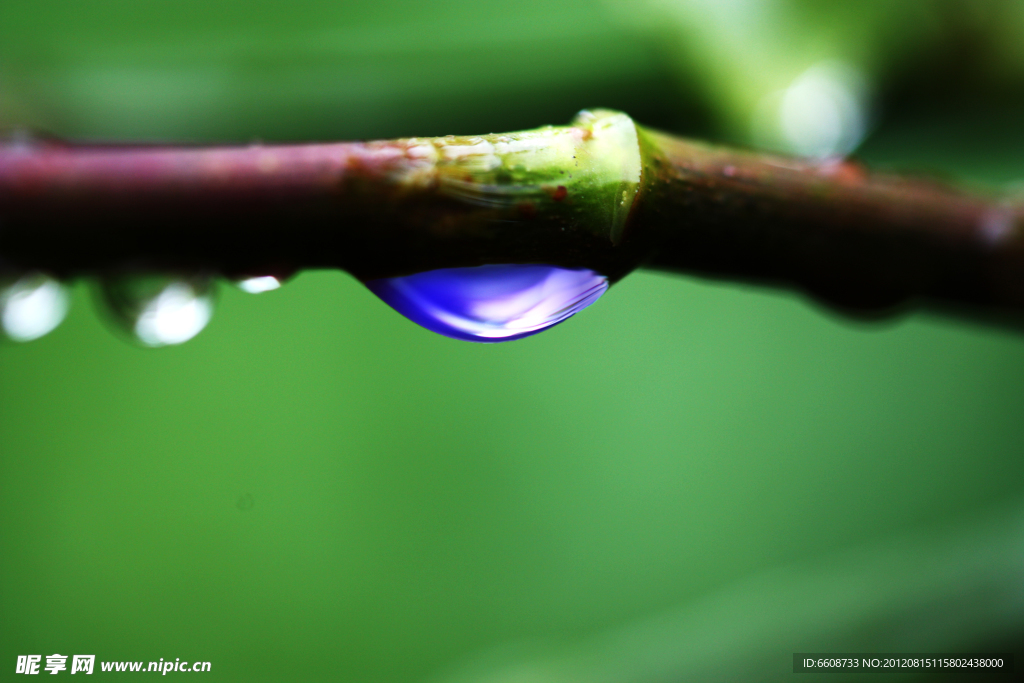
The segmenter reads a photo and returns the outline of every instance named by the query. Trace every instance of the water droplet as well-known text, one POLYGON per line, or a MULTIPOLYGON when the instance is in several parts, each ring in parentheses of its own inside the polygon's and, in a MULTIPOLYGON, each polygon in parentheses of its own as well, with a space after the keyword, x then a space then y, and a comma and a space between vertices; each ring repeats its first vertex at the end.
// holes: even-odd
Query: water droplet
POLYGON ((545 265, 508 264, 433 270, 407 276, 366 281, 366 286, 399 313, 427 329, 452 338, 480 342, 509 341, 534 334, 563 321, 593 303, 606 291, 608 285, 606 277, 588 269, 568 269, 545 265))
POLYGON ((274 290, 280 288, 283 283, 282 279, 278 277, 270 275, 245 278, 234 281, 238 288, 247 293, 256 294, 274 290))
POLYGON ((145 346, 153 347, 180 344, 192 338, 205 328, 212 314, 215 293, 213 278, 206 276, 185 277, 162 275, 142 275, 132 274, 105 278, 101 284, 103 297, 113 315, 114 321, 145 346))
POLYGON ((34 272, 25 274, 13 282, 0 282, 0 325, 7 336, 14 341, 25 342, 40 338, 55 329, 65 318, 69 305, 69 298, 65 287, 58 281, 43 273, 34 272))

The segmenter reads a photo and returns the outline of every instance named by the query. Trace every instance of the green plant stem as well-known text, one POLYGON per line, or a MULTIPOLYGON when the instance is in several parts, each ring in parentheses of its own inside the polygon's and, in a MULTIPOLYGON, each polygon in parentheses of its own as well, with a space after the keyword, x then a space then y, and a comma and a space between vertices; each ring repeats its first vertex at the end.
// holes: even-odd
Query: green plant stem
POLYGON ((363 279, 487 263, 542 263, 599 270, 615 281, 640 265, 710 276, 798 288, 843 310, 870 315, 887 312, 910 302, 1010 320, 1024 319, 1024 212, 1019 206, 932 183, 870 173, 851 162, 810 162, 704 145, 635 126, 624 114, 584 111, 572 125, 499 135, 324 144, 203 148, 159 147, 84 147, 46 142, 0 147, 0 262, 11 268, 46 269, 66 277, 126 268, 216 271, 232 277, 313 268, 342 268, 363 279))

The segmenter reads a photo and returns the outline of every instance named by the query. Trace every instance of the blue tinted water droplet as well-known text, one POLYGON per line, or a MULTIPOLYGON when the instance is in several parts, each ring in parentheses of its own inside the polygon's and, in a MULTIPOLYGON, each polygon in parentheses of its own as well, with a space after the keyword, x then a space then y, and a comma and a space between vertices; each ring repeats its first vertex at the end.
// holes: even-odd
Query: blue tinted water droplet
POLYGON ((57 327, 65 318, 69 305, 69 298, 65 287, 58 281, 42 273, 34 272, 21 275, 17 279, 0 282, 0 328, 7 337, 17 342, 27 342, 44 336, 57 327))
POLYGON ((102 296, 112 314, 114 322, 145 346, 156 347, 180 344, 192 338, 204 329, 212 316, 215 292, 213 278, 206 276, 185 277, 162 275, 134 275, 109 276, 101 281, 102 296))
POLYGON ((545 265, 507 264, 433 270, 407 276, 366 281, 368 288, 398 312, 425 328, 452 338, 478 342, 496 342, 513 340, 534 334, 565 320, 594 302, 607 290, 607 278, 589 269, 568 269, 545 265))

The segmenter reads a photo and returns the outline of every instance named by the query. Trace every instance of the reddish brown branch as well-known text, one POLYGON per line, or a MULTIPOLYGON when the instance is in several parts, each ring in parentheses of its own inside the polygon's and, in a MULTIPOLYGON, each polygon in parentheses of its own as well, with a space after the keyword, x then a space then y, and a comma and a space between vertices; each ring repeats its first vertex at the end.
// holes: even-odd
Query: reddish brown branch
MULTIPOLYGON (((49 144, 0 147, 0 263, 72 275, 126 267, 212 270, 230 275, 325 267, 340 267, 364 278, 483 263, 537 262, 594 268, 617 280, 639 264, 719 277, 798 287, 840 308, 869 314, 888 311, 909 301, 1009 319, 1024 319, 1024 212, 1021 207, 930 183, 870 174, 852 163, 810 163, 706 146, 636 127, 643 172, 635 202, 618 179, 583 182, 579 156, 593 144, 589 124, 577 122, 575 127, 475 138, 224 148, 89 148, 49 144), (602 223, 608 196, 631 211, 624 230, 602 223), (540 172, 516 155, 526 142, 553 159, 540 172)), ((628 161, 628 153, 592 177, 602 179, 628 161)))
POLYGON ((930 182, 893 176, 873 175, 854 162, 807 162, 707 146, 647 131, 641 138, 648 148, 648 177, 633 220, 655 247, 648 265, 718 277, 796 286, 842 310, 869 315, 886 312, 913 301, 969 313, 1015 318, 1024 313, 1024 212, 1020 204, 1004 202, 930 182))

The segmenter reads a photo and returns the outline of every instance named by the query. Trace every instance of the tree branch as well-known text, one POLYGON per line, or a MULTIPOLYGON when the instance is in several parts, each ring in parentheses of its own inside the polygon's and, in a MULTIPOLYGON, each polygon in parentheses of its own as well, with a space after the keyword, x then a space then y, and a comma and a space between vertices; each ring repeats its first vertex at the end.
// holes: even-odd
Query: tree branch
POLYGON ((852 162, 808 162, 710 146, 643 129, 621 113, 583 112, 572 125, 501 135, 326 144, 205 148, 73 146, 49 142, 0 146, 0 261, 13 268, 50 270, 64 277, 125 268, 220 272, 230 277, 340 267, 363 279, 486 263, 537 263, 594 269, 617 281, 638 265, 799 288, 846 311, 879 314, 909 302, 1011 320, 1024 320, 1024 210, 1019 206, 932 183, 870 174, 852 162))

